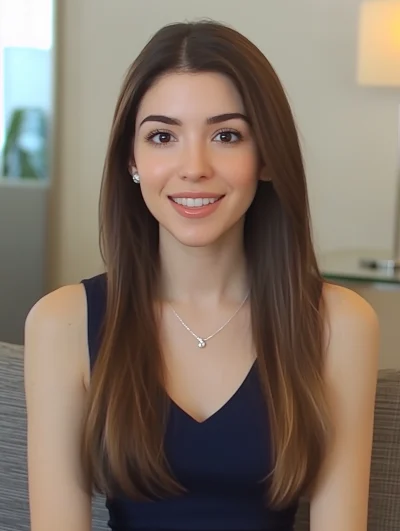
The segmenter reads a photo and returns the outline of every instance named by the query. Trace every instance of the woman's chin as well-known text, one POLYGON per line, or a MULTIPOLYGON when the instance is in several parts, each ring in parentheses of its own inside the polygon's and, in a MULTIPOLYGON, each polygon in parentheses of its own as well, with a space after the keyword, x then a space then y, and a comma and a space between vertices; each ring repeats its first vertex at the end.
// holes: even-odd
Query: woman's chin
POLYGON ((186 235, 178 234, 173 236, 181 245, 192 248, 198 248, 211 247, 218 243, 221 238, 217 236, 212 238, 210 235, 186 235))
POLYGON ((197 227, 197 230, 167 230, 168 234, 167 238, 170 239, 171 237, 178 243, 183 246, 193 248, 197 248, 212 247, 223 240, 224 232, 222 231, 218 231, 214 230, 210 227, 201 229, 197 227))
POLYGON ((224 244, 224 242, 232 244, 232 240, 241 241, 243 236, 243 219, 240 219, 232 224, 220 223, 216 222, 212 223, 208 223, 190 227, 186 226, 172 226, 172 224, 168 226, 160 224, 160 240, 167 244, 171 239, 183 246, 193 248, 215 247, 224 244))

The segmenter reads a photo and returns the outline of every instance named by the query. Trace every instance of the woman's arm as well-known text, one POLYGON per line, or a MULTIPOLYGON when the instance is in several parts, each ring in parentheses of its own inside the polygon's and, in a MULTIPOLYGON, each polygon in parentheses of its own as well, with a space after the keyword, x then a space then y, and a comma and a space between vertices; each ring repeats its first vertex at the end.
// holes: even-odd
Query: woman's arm
POLYGON ((379 328, 377 318, 369 304, 356 294, 344 288, 329 286, 325 290, 325 297, 327 313, 327 325, 330 329, 327 357, 326 381, 333 414, 335 435, 332 439, 327 457, 311 499, 311 531, 367 531, 369 484, 375 398, 378 365, 379 337, 379 328))
POLYGON ((41 299, 30 311, 25 326, 25 383, 28 430, 28 466, 31 531, 91 531, 91 498, 85 493, 80 461, 80 441, 82 417, 85 401, 84 377, 87 371, 86 314, 85 293, 81 285, 63 287, 41 299))

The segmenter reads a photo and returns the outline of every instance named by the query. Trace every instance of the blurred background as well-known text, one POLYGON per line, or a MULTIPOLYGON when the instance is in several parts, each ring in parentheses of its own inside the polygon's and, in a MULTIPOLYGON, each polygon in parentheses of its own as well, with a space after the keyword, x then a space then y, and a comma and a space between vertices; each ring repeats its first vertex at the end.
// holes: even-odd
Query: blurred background
POLYGON ((22 343, 23 337, 23 323, 29 306, 48 289, 48 271, 47 252, 49 248, 48 229, 52 221, 48 214, 49 194, 55 174, 52 170, 55 107, 54 103, 55 75, 56 70, 54 46, 56 24, 53 0, 0 0, 0 250, 0 340, 22 343))
MULTIPOLYGON (((153 33, 166 23, 207 17, 230 24, 250 38, 268 57, 284 84, 297 121, 306 163, 316 248, 324 274, 335 281, 352 287, 364 295, 376 308, 383 324, 382 365, 400 366, 400 314, 399 279, 397 271, 361 267, 361 259, 391 255, 395 230, 398 163, 398 108, 400 101, 400 86, 386 82, 363 82, 358 75, 360 64, 360 13, 365 2, 358 0, 253 0, 249 3, 238 0, 204 0, 200 2, 148 0, 144 2, 127 0, 1 0, 0 5, 0 150, 0 341, 23 343, 23 321, 30 306, 43 294, 62 285, 96 274, 102 267, 98 247, 97 208, 102 169, 113 111, 123 77, 129 65, 153 33)), ((396 31, 400 41, 400 19, 396 31)))

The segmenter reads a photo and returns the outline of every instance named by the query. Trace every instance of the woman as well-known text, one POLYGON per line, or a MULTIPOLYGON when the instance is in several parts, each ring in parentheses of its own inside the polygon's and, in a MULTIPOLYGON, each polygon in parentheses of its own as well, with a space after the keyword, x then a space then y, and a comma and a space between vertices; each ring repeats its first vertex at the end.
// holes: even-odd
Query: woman
POLYGON ((318 270, 311 239, 305 174, 294 122, 280 82, 266 58, 247 39, 228 27, 210 22, 167 25, 154 36, 130 68, 116 108, 103 179, 100 216, 105 273, 50 293, 35 305, 26 321, 26 386, 28 417, 29 478, 32 531, 90 531, 92 490, 106 493, 112 530, 292 530, 299 496, 309 496, 311 507, 311 531, 365 531, 377 365, 378 326, 376 316, 368 304, 352 291, 324 283, 318 270))

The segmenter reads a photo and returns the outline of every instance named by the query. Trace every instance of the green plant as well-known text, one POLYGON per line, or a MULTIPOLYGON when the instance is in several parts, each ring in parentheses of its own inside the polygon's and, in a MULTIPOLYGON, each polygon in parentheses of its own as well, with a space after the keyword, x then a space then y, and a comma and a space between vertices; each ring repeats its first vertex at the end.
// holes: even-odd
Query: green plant
POLYGON ((47 151, 46 147, 47 131, 46 117, 43 110, 35 108, 22 108, 14 110, 12 114, 6 136, 3 157, 2 175, 5 177, 15 177, 23 179, 42 179, 47 177, 47 151))

